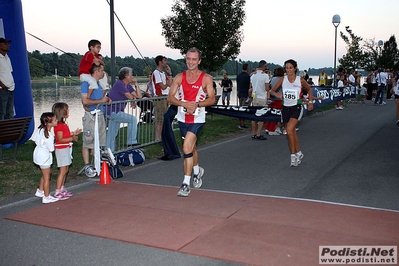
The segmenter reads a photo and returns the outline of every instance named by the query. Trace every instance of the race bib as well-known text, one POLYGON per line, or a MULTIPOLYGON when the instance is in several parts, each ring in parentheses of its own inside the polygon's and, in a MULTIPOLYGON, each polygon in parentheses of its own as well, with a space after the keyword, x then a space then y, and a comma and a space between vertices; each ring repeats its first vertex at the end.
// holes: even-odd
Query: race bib
POLYGON ((297 92, 296 90, 286 90, 284 93, 284 98, 288 100, 296 100, 298 99, 297 92))

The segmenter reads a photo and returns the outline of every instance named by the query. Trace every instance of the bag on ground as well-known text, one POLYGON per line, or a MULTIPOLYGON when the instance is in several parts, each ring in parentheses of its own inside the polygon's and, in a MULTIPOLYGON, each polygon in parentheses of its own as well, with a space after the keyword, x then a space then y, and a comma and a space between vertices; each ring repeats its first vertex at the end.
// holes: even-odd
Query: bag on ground
POLYGON ((145 160, 145 156, 142 150, 140 149, 134 149, 119 153, 116 155, 116 159, 119 165, 126 166, 135 166, 136 164, 140 164, 144 162, 145 160))

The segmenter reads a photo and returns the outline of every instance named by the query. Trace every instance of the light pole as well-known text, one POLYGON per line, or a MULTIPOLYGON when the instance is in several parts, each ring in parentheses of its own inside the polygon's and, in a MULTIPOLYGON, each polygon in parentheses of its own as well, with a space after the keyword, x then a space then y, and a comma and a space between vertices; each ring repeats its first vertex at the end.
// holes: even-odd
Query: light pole
POLYGON ((378 43, 379 52, 378 57, 378 68, 379 72, 380 70, 381 65, 380 60, 382 54, 381 50, 383 45, 383 41, 381 40, 379 40, 378 43))
POLYGON ((336 88, 336 62, 337 44, 337 29, 341 21, 340 16, 337 14, 333 16, 332 21, 333 26, 334 24, 335 30, 335 42, 334 59, 334 73, 333 88, 336 88))

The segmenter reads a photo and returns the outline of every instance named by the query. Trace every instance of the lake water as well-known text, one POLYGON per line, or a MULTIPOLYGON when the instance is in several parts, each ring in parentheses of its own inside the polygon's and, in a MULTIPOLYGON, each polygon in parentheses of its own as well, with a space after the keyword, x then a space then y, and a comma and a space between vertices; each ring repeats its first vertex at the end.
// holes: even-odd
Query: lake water
MULTIPOLYGON (((77 128, 82 128, 82 123, 81 119, 84 112, 81 102, 80 91, 80 83, 62 82, 46 83, 32 83, 32 92, 34 105, 34 109, 35 129, 39 126, 40 117, 43 112, 51 112, 52 105, 57 102, 64 102, 68 104, 69 108, 69 117, 67 121, 70 129, 74 130, 77 128)), ((234 79, 233 82, 234 88, 231 96, 230 105, 237 105, 236 88, 236 83, 234 79)), ((146 83, 139 83, 139 87, 142 89, 146 88, 146 83)), ((221 94, 222 89, 218 86, 218 94, 221 94)))

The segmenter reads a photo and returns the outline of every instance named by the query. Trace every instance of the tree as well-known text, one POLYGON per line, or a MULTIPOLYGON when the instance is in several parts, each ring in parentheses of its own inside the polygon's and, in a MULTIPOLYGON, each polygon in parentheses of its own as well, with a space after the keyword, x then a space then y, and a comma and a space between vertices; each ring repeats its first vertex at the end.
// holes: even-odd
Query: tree
POLYGON ((39 59, 33 57, 29 59, 29 64, 30 76, 33 77, 42 77, 44 76, 44 72, 43 65, 39 59))
POLYGON ((338 61, 344 69, 350 70, 355 69, 364 68, 365 62, 369 60, 370 54, 362 49, 362 44, 363 38, 355 35, 352 31, 348 25, 344 28, 349 35, 349 37, 342 32, 339 34, 346 44, 347 53, 341 58, 338 61))
POLYGON ((370 71, 377 69, 377 67, 390 68, 397 70, 399 69, 399 53, 395 37, 393 34, 389 40, 385 42, 380 53, 377 43, 374 39, 364 39, 354 34, 348 25, 345 28, 349 36, 345 35, 343 32, 339 32, 341 37, 347 45, 347 54, 338 60, 342 67, 348 70, 355 69, 364 69, 370 71))
POLYGON ((240 51, 240 47, 243 40, 243 34, 240 29, 244 22, 245 18, 245 13, 244 9, 245 1, 241 0, 176 0, 172 8, 174 15, 165 18, 161 18, 162 30, 162 34, 166 40, 166 46, 175 49, 179 49, 182 55, 186 54, 189 48, 194 47, 200 49, 202 53, 201 68, 208 72, 218 70, 227 60, 237 57, 240 51))

